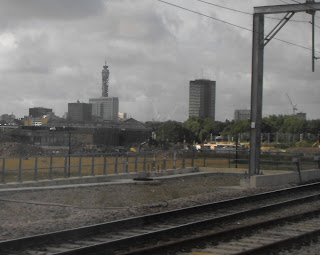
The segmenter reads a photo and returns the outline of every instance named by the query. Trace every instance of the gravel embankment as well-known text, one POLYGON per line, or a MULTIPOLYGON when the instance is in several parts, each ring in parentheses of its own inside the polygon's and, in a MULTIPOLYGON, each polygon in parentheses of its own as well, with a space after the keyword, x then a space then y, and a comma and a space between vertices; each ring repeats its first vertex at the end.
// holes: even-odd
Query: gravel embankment
POLYGON ((83 226, 146 214, 207 203, 217 201, 263 192, 272 189, 243 189, 239 188, 219 189, 222 187, 231 186, 235 186, 239 184, 239 180, 237 176, 222 176, 200 177, 190 178, 182 178, 164 181, 159 184, 148 184, 144 185, 124 184, 86 187, 67 189, 46 190, 38 191, 28 191, 13 193, 6 193, 0 192, 0 240, 5 240, 83 226))

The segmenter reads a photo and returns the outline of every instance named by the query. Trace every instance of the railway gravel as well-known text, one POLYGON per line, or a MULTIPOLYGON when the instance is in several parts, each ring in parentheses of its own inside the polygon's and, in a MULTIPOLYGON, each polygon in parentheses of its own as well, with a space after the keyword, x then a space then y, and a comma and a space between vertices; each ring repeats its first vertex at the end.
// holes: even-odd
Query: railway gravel
POLYGON ((239 184, 239 180, 237 176, 224 176, 206 177, 182 178, 171 180, 167 180, 160 183, 153 183, 141 185, 133 184, 126 184, 84 187, 78 187, 67 189, 60 189, 40 191, 28 191, 13 193, 8 193, 0 192, 0 240, 6 240, 72 228, 120 219, 196 205, 264 192, 275 188, 244 189, 237 186, 239 184))

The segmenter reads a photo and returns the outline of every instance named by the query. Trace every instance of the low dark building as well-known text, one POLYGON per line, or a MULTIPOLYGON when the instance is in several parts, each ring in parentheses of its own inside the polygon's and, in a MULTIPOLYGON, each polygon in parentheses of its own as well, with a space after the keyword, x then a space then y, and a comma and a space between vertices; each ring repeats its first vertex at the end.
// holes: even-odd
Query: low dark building
POLYGON ((32 116, 34 118, 42 118, 44 115, 48 115, 52 113, 52 109, 40 107, 35 107, 33 108, 29 108, 29 116, 32 116))
POLYGON ((68 121, 82 122, 91 121, 92 119, 92 104, 84 103, 80 103, 79 101, 75 103, 68 103, 68 121))

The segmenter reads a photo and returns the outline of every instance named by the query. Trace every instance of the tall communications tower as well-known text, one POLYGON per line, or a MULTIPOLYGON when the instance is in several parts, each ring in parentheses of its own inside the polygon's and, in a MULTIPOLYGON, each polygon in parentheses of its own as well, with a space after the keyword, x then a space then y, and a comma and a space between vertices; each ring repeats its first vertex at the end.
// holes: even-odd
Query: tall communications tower
POLYGON ((105 65, 103 66, 102 75, 102 97, 108 97, 109 78, 109 71, 108 67, 105 62, 105 65))

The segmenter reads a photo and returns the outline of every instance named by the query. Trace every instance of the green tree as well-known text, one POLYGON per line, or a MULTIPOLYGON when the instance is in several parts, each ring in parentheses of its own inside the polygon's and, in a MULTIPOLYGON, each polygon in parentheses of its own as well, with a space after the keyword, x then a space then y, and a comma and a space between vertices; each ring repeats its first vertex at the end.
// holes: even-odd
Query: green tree
POLYGON ((277 133, 281 128, 284 122, 286 117, 283 115, 271 115, 268 117, 264 117, 262 120, 262 133, 277 133))
POLYGON ((203 129, 207 132, 207 134, 214 136, 218 136, 222 132, 226 125, 222 122, 213 120, 212 118, 206 118, 204 121, 203 125, 203 129))
POLYGON ((185 122, 184 123, 184 127, 190 132, 189 134, 189 138, 196 142, 202 142, 201 137, 200 139, 200 134, 203 128, 203 119, 202 119, 198 117, 191 117, 185 122))
POLYGON ((167 143, 167 142, 171 143, 175 143, 182 142, 185 138, 186 132, 182 124, 178 122, 174 121, 167 121, 159 126, 156 132, 156 138, 157 142, 163 143, 167 143))
POLYGON ((307 121, 307 128, 306 132, 308 133, 315 134, 320 134, 320 120, 309 120, 311 121, 307 121))
POLYGON ((307 130, 307 121, 302 119, 299 119, 289 116, 285 118, 284 122, 279 131, 279 132, 284 133, 298 134, 303 133, 307 130))
POLYGON ((239 120, 237 121, 233 121, 229 123, 223 131, 223 134, 225 135, 229 134, 227 135, 237 136, 241 133, 246 133, 250 132, 250 120, 239 120))

